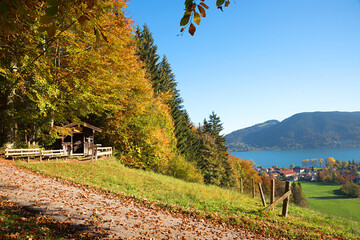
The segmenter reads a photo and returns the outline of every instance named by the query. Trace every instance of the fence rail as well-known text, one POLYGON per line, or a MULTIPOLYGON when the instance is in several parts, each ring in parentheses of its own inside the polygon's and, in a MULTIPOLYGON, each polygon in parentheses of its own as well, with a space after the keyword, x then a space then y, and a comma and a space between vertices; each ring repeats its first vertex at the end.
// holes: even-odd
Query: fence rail
POLYGON ((32 157, 36 157, 41 155, 41 152, 39 148, 35 148, 37 149, 5 149, 5 157, 8 158, 10 157, 14 159, 14 158, 23 157, 28 157, 28 158, 32 157))
POLYGON ((97 150, 97 156, 112 156, 112 147, 98 147, 97 150))
MULTIPOLYGON (((260 196, 264 207, 266 207, 261 211, 266 212, 268 212, 274 210, 275 206, 276 206, 282 202, 283 202, 282 216, 287 218, 289 207, 290 197, 292 193, 291 188, 291 182, 287 181, 285 183, 285 193, 280 197, 276 200, 275 199, 275 180, 273 179, 271 180, 270 197, 270 204, 271 205, 267 206, 266 201, 263 190, 261 184, 262 183, 258 183, 260 196)), ((255 198, 255 182, 253 178, 251 182, 251 187, 252 197, 255 198)), ((242 193, 242 188, 243 180, 241 177, 241 191, 242 193)))
POLYGON ((58 150, 41 150, 40 160, 41 160, 46 157, 49 158, 54 158, 63 157, 67 156, 64 150, 60 149, 58 150))

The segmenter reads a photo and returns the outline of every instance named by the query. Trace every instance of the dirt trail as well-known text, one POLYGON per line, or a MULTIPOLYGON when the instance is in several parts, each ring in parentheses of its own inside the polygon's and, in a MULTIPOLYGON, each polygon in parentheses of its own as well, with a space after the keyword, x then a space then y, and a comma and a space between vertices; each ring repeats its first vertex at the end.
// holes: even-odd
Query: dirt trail
POLYGON ((120 196, 100 192, 64 182, 50 177, 46 177, 15 166, 11 162, 0 159, 0 195, 11 201, 21 205, 29 210, 40 212, 58 221, 71 223, 77 226, 85 227, 103 232, 108 232, 106 238, 113 239, 268 239, 242 229, 233 229, 224 225, 212 223, 200 219, 190 218, 181 214, 172 213, 165 210, 161 210, 157 207, 146 206, 120 196))

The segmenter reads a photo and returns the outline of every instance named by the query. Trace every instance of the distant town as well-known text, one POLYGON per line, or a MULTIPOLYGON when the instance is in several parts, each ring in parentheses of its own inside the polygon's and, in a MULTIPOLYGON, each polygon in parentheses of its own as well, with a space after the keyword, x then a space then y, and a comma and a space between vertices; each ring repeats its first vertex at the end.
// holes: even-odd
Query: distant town
POLYGON ((360 162, 335 160, 335 159, 331 157, 324 160, 322 159, 307 159, 302 161, 302 166, 295 166, 292 163, 289 168, 281 168, 276 165, 272 167, 268 168, 264 167, 254 166, 254 168, 258 173, 259 175, 264 177, 267 176, 273 179, 276 179, 292 181, 308 181, 317 182, 336 183, 343 184, 347 182, 355 183, 360 185, 360 162))

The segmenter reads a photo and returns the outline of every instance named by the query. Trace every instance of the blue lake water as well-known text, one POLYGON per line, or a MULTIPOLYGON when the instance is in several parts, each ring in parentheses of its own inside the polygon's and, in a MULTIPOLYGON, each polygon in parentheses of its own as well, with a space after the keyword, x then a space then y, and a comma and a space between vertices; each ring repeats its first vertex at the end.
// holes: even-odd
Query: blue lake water
POLYGON ((274 165, 278 165, 280 167, 289 167, 292 162, 296 166, 301 166, 301 161, 306 159, 321 158, 325 159, 329 157, 333 157, 336 159, 351 161, 353 160, 360 161, 360 149, 356 148, 350 148, 348 149, 340 149, 302 150, 292 150, 270 151, 263 151, 241 152, 232 152, 231 154, 237 157, 248 160, 253 160, 257 165, 269 168, 274 165))

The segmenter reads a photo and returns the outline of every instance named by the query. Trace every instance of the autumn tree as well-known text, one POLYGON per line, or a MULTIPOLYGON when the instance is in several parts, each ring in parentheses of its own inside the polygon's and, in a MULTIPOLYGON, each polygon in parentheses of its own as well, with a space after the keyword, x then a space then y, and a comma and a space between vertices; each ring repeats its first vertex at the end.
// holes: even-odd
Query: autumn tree
POLYGON ((181 155, 185 156, 185 159, 190 162, 194 162, 194 160, 198 154, 199 140, 195 132, 195 128, 191 122, 187 112, 182 105, 183 101, 177 88, 177 83, 169 62, 165 56, 161 59, 157 52, 157 47, 154 42, 152 35, 148 27, 145 24, 142 29, 138 27, 135 32, 135 40, 137 44, 137 54, 144 63, 144 67, 146 71, 146 75, 151 81, 155 94, 155 95, 164 94, 168 94, 169 96, 168 101, 165 103, 169 106, 171 115, 174 123, 175 130, 174 130, 177 141, 177 149, 181 155))
POLYGON ((88 1, 37 1, 7 1, 7 10, 1 16, 1 63, 0 67, 1 87, 1 97, 4 101, 1 110, 12 122, 1 121, 1 127, 4 136, 7 128, 13 128, 15 137, 24 138, 23 132, 33 131, 34 140, 44 144, 44 139, 49 136, 54 140, 57 136, 55 125, 60 125, 74 121, 81 121, 95 115, 103 123, 104 133, 114 144, 124 157, 124 162, 137 167, 161 171, 173 155, 176 143, 169 107, 165 103, 170 97, 166 94, 155 95, 151 83, 146 77, 141 63, 136 55, 136 48, 131 27, 131 20, 124 16, 123 9, 126 5, 125 1, 88 1), (26 115, 23 111, 30 111, 26 115))
POLYGON ((229 156, 228 160, 231 167, 234 180, 234 187, 238 189, 240 189, 240 182, 242 178, 243 180, 243 186, 245 190, 245 191, 250 192, 251 190, 252 178, 256 182, 262 182, 262 181, 257 171, 253 169, 253 165, 251 161, 246 160, 229 155, 229 156))
MULTIPOLYGON (((64 100, 65 96, 74 97, 73 91, 67 91, 72 87, 78 87, 76 81, 72 76, 78 76, 83 73, 79 67, 77 72, 66 71, 68 63, 75 59, 69 54, 71 46, 66 46, 72 38, 67 38, 70 27, 75 33, 79 29, 77 25, 85 20, 85 14, 93 14, 96 10, 94 6, 86 1, 79 1, 77 6, 74 1, 60 1, 40 1, 3 1, 1 5, 0 28, 1 33, 0 40, 0 67, 1 89, 0 93, 2 118, 1 125, 3 143, 19 140, 20 136, 24 138, 32 137, 33 141, 38 140, 36 137, 44 126, 52 124, 54 109, 59 109, 58 106, 70 106, 69 99, 64 100)), ((91 47, 95 42, 93 38, 91 47)), ((95 16, 92 23, 96 22, 95 16)), ((71 115, 72 111, 67 113, 71 115)))

